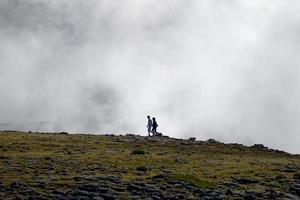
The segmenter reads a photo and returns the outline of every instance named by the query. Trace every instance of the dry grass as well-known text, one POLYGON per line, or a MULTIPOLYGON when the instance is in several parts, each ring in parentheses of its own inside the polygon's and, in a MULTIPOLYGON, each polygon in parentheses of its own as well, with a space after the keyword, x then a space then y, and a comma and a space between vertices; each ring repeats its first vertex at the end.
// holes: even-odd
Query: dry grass
MULTIPOLYGON (((141 179, 145 179, 161 173, 168 174, 174 178, 190 182, 195 185, 211 187, 223 184, 232 180, 232 177, 251 177, 260 181, 261 185, 251 185, 242 186, 248 189, 254 189, 259 190, 266 186, 276 183, 276 177, 281 176, 289 180, 299 171, 294 173, 288 172, 282 172, 277 169, 288 164, 292 164, 300 168, 300 161, 299 157, 284 153, 267 152, 262 150, 237 146, 232 146, 221 144, 181 144, 181 140, 164 140, 156 142, 149 141, 142 137, 127 137, 95 135, 70 135, 12 132, 0 132, 0 181, 5 184, 9 184, 14 180, 22 180, 30 183, 35 177, 44 178, 51 176, 54 182, 61 184, 65 186, 72 185, 72 177, 80 175, 97 175, 112 174, 128 180, 141 179), (141 149, 144 153, 132 153, 141 149), (141 166, 148 170, 136 170, 141 166)), ((279 190, 285 185, 279 184, 277 189, 279 190)))

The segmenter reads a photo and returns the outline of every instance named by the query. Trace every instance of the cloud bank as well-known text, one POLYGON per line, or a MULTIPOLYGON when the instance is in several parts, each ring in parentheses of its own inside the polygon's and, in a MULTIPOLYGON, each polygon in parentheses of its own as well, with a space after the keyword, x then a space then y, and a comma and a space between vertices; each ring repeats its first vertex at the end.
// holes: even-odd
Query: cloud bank
POLYGON ((300 138, 299 129, 300 109, 298 105, 300 97, 300 73, 298 52, 300 47, 300 18, 298 1, 287 2, 283 0, 267 1, 249 1, 243 0, 215 1, 193 0, 189 1, 169 0, 164 1, 152 0, 121 1, 95 0, 62 0, 58 1, 40 0, 1 0, 0 5, 0 124, 2 128, 49 131, 63 131, 93 133, 133 133, 146 134, 146 115, 156 116, 159 125, 158 129, 167 135, 184 138, 195 136, 200 139, 214 138, 227 142, 236 142, 248 144, 258 143, 300 154, 298 142, 300 138))

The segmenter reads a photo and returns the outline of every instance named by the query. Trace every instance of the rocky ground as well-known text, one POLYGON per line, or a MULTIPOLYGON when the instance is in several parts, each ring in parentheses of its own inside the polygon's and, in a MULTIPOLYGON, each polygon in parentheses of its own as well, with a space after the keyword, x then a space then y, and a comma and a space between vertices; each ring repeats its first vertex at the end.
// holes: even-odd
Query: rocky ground
POLYGON ((250 199, 300 199, 300 155, 292 155, 282 151, 270 149, 261 145, 255 145, 251 147, 246 147, 240 144, 224 144, 211 139, 207 141, 198 141, 193 138, 189 140, 183 140, 165 137, 145 137, 128 134, 123 136, 107 135, 87 135, 60 133, 33 133, 2 131, 0 135, 0 199, 122 199, 250 199))

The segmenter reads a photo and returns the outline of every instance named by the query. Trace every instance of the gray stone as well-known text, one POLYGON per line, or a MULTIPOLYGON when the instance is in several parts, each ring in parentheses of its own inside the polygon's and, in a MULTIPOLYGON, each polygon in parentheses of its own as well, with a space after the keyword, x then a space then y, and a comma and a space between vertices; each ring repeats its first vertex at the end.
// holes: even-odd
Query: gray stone
POLYGON ((0 192, 7 192, 8 187, 7 189, 2 183, 1 181, 0 183, 0 192))
POLYGON ((55 190, 51 193, 56 194, 66 195, 67 192, 63 190, 59 189, 57 190, 55 190))
POLYGON ((76 189, 75 189, 73 193, 75 194, 73 195, 80 196, 90 196, 90 193, 87 191, 76 189))
POLYGON ((90 192, 99 192, 99 189, 97 185, 92 183, 86 183, 88 184, 84 184, 78 187, 76 187, 80 190, 82 190, 90 192))
POLYGON ((101 177, 97 177, 97 180, 106 180, 116 184, 120 184, 121 182, 122 181, 118 178, 114 176, 103 176, 101 177))
POLYGON ((108 187, 106 187, 100 186, 102 187, 98 187, 98 192, 100 193, 104 193, 108 192, 109 188, 108 190, 108 187))
POLYGON ((288 193, 281 193, 280 195, 280 199, 293 200, 300 200, 300 198, 295 195, 288 193))
POLYGON ((74 197, 74 200, 90 200, 90 197, 77 195, 74 197))
POLYGON ((300 180, 300 173, 297 173, 293 175, 293 178, 297 180, 300 180))
POLYGON ((54 194, 51 196, 55 199, 64 200, 68 200, 67 196, 60 194, 54 194))
POLYGON ((299 196, 300 196, 300 184, 293 184, 290 188, 289 190, 290 192, 299 196))
POLYGON ((72 178, 76 181, 86 181, 87 179, 87 177, 83 176, 77 176, 72 178))
POLYGON ((264 195, 269 199, 274 199, 279 196, 278 195, 278 194, 275 190, 271 189, 266 189, 264 195))
POLYGON ((167 177, 165 175, 161 174, 157 175, 156 175, 151 178, 153 179, 165 179, 167 177))
POLYGON ((37 193, 33 188, 29 189, 23 189, 18 191, 18 193, 23 194, 27 194, 31 196, 37 193))
POLYGON ((92 200, 103 200, 105 199, 99 196, 96 197, 93 197, 92 200))
POLYGON ((127 187, 127 188, 129 191, 133 191, 134 190, 139 191, 143 189, 141 186, 134 184, 129 184, 127 187))
POLYGON ((246 193, 244 196, 244 200, 255 200, 256 198, 256 196, 254 194, 250 193, 246 193))
POLYGON ((17 189, 21 187, 25 187, 27 185, 25 185, 19 181, 14 181, 10 184, 10 188, 17 189))
POLYGON ((153 195, 150 197, 154 200, 161 200, 162 198, 156 195, 153 195))
POLYGON ((249 178, 243 178, 235 179, 238 183, 243 184, 252 184, 260 182, 252 178, 247 177, 249 178))
POLYGON ((234 194, 230 188, 228 188, 225 194, 228 195, 233 195, 234 194))
POLYGON ((104 194, 100 194, 101 197, 105 200, 115 200, 116 198, 116 196, 114 194, 110 193, 106 193, 104 194))
POLYGON ((46 187, 46 183, 42 180, 37 180, 39 181, 35 181, 35 187, 44 188, 46 187))
POLYGON ((220 143, 214 139, 209 139, 205 142, 212 144, 213 144, 220 143))
POLYGON ((295 165, 293 164, 287 164, 285 165, 280 167, 278 170, 282 172, 296 172, 300 169, 295 165))
POLYGON ((140 197, 138 196, 129 196, 129 199, 133 200, 136 199, 140 199, 140 197))

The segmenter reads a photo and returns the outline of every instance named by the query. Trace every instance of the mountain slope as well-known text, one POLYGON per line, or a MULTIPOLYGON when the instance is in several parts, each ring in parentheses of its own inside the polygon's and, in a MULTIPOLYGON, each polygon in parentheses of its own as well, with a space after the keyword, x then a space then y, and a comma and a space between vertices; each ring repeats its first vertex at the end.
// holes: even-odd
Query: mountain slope
POLYGON ((165 137, 145 137, 133 135, 116 136, 112 135, 91 135, 59 133, 30 133, 1 131, 0 136, 0 198, 9 197, 17 197, 21 199, 37 198, 56 199, 190 199, 298 199, 300 195, 300 156, 266 148, 262 145, 255 145, 249 148, 239 144, 225 144, 212 140, 205 141, 183 140, 165 137))

